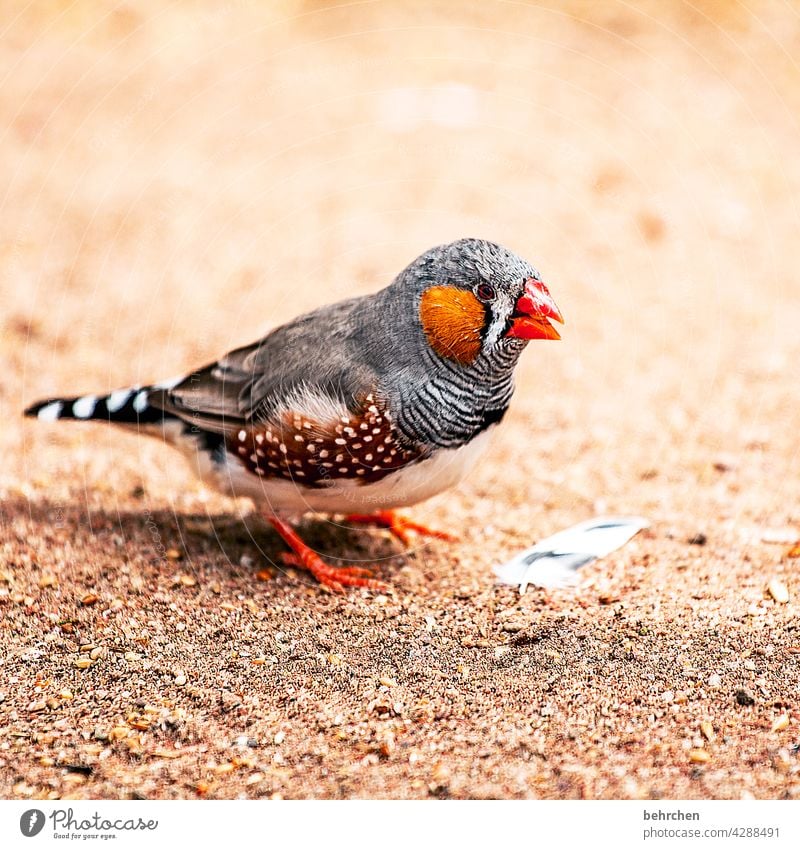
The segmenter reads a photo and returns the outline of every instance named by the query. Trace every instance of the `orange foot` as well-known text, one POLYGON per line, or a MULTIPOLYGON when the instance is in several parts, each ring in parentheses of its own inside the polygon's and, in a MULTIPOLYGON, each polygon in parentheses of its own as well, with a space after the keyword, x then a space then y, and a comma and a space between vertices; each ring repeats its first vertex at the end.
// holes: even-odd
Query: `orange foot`
POLYGON ((457 537, 443 531, 431 529, 424 525, 398 515, 389 509, 371 514, 352 514, 345 517, 347 521, 355 523, 373 524, 387 528, 405 545, 409 545, 411 540, 408 532, 413 532, 418 534, 452 542, 457 540, 457 537))
POLYGON ((277 517, 270 517, 269 521, 278 533, 292 550, 292 552, 281 555, 284 563, 302 568, 308 571, 323 585, 336 592, 343 592, 345 586, 356 587, 363 587, 376 590, 388 590, 388 585, 372 577, 369 570, 358 567, 333 567, 326 563, 302 541, 290 525, 277 517))

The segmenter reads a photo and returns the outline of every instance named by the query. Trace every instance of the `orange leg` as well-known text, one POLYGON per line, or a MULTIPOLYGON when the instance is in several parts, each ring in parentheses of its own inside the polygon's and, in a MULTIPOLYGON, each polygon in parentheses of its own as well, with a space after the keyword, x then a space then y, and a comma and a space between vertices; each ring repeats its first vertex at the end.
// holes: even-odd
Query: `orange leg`
POLYGON ((443 531, 431 529, 424 525, 398 515, 390 510, 382 510, 372 514, 353 514, 346 516, 346 521, 355 523, 372 524, 387 528, 402 542, 406 545, 410 545, 411 539, 408 532, 413 532, 417 534, 447 541, 456 541, 457 537, 443 531))
POLYGON ((268 518, 273 527, 292 550, 291 554, 287 553, 282 556, 283 562, 308 570, 322 584, 336 592, 343 592, 345 586, 362 587, 377 590, 387 589, 388 585, 371 577, 371 571, 358 567, 333 567, 326 563, 303 542, 291 526, 282 520, 274 516, 268 518))

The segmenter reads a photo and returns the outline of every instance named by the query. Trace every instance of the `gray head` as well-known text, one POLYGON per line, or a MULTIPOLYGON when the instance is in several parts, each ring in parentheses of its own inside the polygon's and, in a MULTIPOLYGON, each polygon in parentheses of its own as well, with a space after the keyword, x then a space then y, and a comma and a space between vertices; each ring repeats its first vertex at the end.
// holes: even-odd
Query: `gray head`
POLYGON ((529 340, 560 338, 549 320, 562 321, 560 312, 533 266, 506 248, 484 240, 465 239, 431 249, 411 263, 379 297, 383 334, 373 356, 392 409, 397 410, 397 424, 410 438, 450 448, 467 443, 477 433, 501 418, 513 392, 513 374, 518 358, 529 340))
POLYGON ((527 341, 534 339, 559 339, 559 335, 548 319, 562 322, 561 314, 535 268, 513 252, 498 244, 478 239, 462 239, 455 242, 433 248, 419 257, 401 273, 391 287, 402 298, 404 310, 413 311, 428 345, 437 356, 467 366, 481 359, 489 360, 521 349, 527 341))

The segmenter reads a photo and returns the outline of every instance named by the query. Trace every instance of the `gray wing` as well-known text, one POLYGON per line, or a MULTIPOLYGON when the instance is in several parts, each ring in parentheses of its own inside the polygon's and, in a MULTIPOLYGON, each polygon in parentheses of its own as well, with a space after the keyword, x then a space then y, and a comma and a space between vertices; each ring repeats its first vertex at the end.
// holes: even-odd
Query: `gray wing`
POLYGON ((150 403, 202 429, 220 433, 230 432, 254 421, 266 421, 294 389, 311 386, 352 410, 357 398, 375 387, 378 378, 363 358, 363 330, 372 315, 366 298, 356 298, 316 310, 274 330, 258 342, 230 352, 217 361, 189 375, 176 386, 151 394, 150 403))

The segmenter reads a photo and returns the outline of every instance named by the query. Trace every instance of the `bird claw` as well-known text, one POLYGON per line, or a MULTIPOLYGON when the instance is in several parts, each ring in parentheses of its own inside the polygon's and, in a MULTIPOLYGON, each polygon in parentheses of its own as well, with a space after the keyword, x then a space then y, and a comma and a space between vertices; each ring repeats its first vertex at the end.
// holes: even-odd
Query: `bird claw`
POLYGON ((389 585, 373 577, 371 570, 361 567, 334 567, 328 564, 300 540, 292 529, 280 520, 271 519, 272 524, 284 540, 294 550, 281 553, 281 559, 284 564, 293 566, 310 572, 320 584, 337 593, 343 593, 346 587, 357 587, 380 591, 390 590, 389 585))
POLYGON ((419 523, 388 510, 384 510, 371 514, 352 514, 345 517, 347 521, 360 524, 372 524, 386 528, 393 534, 405 545, 410 545, 411 539, 409 532, 446 541, 455 542, 458 538, 453 535, 443 531, 430 528, 423 524, 419 523))

